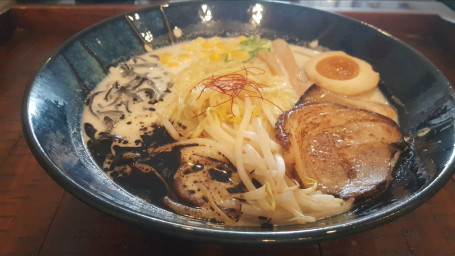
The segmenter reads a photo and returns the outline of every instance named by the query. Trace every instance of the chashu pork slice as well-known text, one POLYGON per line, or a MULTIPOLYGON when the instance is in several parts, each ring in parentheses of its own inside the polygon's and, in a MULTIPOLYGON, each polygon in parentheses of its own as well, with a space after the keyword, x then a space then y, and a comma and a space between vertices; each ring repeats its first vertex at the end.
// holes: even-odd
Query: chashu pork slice
POLYGON ((305 102, 295 106, 280 116, 275 128, 276 137, 283 149, 283 155, 286 162, 288 175, 295 178, 303 184, 310 178, 317 181, 318 188, 324 192, 343 198, 348 198, 370 196, 381 190, 391 178, 391 173, 394 162, 394 156, 400 151, 400 147, 403 143, 403 138, 396 123, 388 117, 366 110, 348 107, 339 104, 326 102, 305 102))
MULTIPOLYGON (((397 113, 394 107, 390 105, 386 104, 363 99, 357 96, 350 96, 344 95, 334 92, 327 90, 315 84, 313 84, 302 96, 297 103, 298 104, 308 101, 328 102, 337 103, 349 107, 354 108, 358 108, 368 110, 377 113, 381 114, 390 118, 396 122, 398 122, 398 118, 397 113)), ((369 98, 367 96, 373 97, 374 91, 369 92, 365 93, 361 96, 369 98)))

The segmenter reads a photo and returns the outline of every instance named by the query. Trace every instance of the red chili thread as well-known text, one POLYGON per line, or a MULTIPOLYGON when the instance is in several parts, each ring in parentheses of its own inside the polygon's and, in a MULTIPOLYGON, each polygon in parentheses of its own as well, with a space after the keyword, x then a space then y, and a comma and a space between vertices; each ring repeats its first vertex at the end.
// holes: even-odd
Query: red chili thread
MULTIPOLYGON (((279 108, 282 112, 283 111, 280 107, 268 100, 264 98, 261 92, 260 93, 260 88, 267 86, 262 84, 254 81, 248 78, 248 74, 260 75, 266 73, 263 69, 255 67, 242 67, 242 69, 238 71, 233 72, 218 76, 213 75, 210 77, 202 80, 198 85, 201 85, 203 88, 200 93, 197 99, 199 99, 204 91, 208 89, 213 90, 222 94, 227 95, 229 99, 218 104, 212 107, 219 106, 228 102, 231 102, 231 113, 235 116, 233 112, 233 106, 235 98, 238 98, 243 101, 244 100, 241 96, 241 92, 251 93, 252 95, 247 95, 245 96, 260 98, 261 100, 265 100, 279 108)), ((193 117, 197 117, 203 114, 203 112, 193 117)))

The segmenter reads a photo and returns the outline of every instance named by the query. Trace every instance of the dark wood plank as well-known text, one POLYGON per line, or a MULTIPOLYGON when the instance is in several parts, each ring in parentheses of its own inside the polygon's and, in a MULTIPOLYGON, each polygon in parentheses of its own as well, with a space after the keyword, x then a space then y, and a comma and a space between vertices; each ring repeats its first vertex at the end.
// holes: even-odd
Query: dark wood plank
POLYGON ((143 5, 130 5, 114 4, 98 5, 95 6, 82 4, 80 5, 15 5, 13 9, 17 23, 21 28, 32 31, 52 31, 56 32, 63 31, 78 31, 103 20, 109 17, 146 7, 143 5))
POLYGON ((41 168, 31 153, 22 134, 21 123, 21 110, 23 93, 30 80, 49 54, 71 34, 56 35, 31 34, 23 30, 18 30, 9 41, 0 46, 0 132, 1 136, 0 145, 0 255, 7 254, 37 254, 46 235, 64 192, 41 168))
POLYGON ((0 255, 9 254, 30 254, 34 255, 38 253, 49 229, 64 193, 63 189, 56 184, 41 168, 29 150, 24 138, 22 137, 13 148, 5 161, 0 170, 0 255))
POLYGON ((236 246, 188 241, 144 230, 122 222, 97 211, 71 196, 66 194, 59 210, 54 220, 41 252, 44 255, 85 254, 89 251, 91 255, 116 255, 121 254, 125 255, 138 254, 168 255, 234 255, 238 253, 252 255, 277 255, 284 250, 289 255, 300 255, 303 250, 309 255, 319 255, 318 245, 314 243, 297 245, 268 247, 248 246, 236 246))
POLYGON ((404 41, 413 40, 413 39, 422 40, 431 39, 434 44, 427 44, 427 48, 435 48, 439 47, 452 56, 452 60, 455 55, 455 48, 452 46, 455 45, 455 24, 442 19, 438 16, 432 15, 408 14, 404 15, 400 13, 377 13, 343 12, 341 14, 365 22, 378 28, 384 32, 392 35, 404 41), (425 37, 417 36, 419 35, 425 35, 425 37))

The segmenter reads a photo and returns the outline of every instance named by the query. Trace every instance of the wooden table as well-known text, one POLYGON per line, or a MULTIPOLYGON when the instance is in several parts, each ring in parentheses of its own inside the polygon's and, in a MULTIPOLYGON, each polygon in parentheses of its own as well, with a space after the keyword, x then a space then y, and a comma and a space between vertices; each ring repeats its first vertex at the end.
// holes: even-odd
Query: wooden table
MULTIPOLYGON (((142 7, 135 5, 70 6, 53 6, 15 5, 11 11, 15 16, 18 27, 13 36, 0 46, 0 254, 24 255, 51 255, 74 254, 91 255, 142 254, 165 255, 179 254, 202 255, 325 255, 455 255, 455 177, 451 180, 434 197, 412 212, 390 223, 368 231, 331 241, 277 246, 237 246, 187 241, 140 229, 93 209, 66 192, 50 178, 37 162, 27 146, 21 127, 21 109, 23 92, 41 65, 54 49, 78 31, 97 21, 116 14, 142 7)), ((404 41, 424 54, 455 84, 455 26, 443 21, 436 16, 392 14, 343 13, 379 27, 404 41)))

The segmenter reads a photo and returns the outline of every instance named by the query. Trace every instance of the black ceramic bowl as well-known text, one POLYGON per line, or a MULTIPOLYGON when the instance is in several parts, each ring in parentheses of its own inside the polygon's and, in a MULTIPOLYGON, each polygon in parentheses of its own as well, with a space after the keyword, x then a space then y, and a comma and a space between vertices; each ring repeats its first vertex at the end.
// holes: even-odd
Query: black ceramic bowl
POLYGON ((451 85, 435 66, 419 53, 387 34, 371 26, 340 16, 291 4, 267 2, 215 2, 172 3, 167 6, 155 6, 109 19, 81 32, 62 45, 46 62, 39 71, 26 92, 23 113, 24 131, 31 149, 45 170, 64 188, 81 200, 104 212, 143 227, 187 238, 240 243, 287 242, 328 239, 368 229, 385 223, 402 215, 423 203, 438 191, 450 178, 454 170, 455 118, 455 96, 451 85), (168 31, 176 27, 180 28, 184 35, 176 41, 190 40, 200 36, 215 36, 260 35, 271 39, 281 37, 294 44, 302 44, 317 39, 320 45, 336 50, 341 50, 366 60, 381 74, 381 88, 398 109, 402 132, 409 139, 409 149, 403 153, 393 173, 394 179, 385 193, 363 204, 357 205, 349 212, 309 224, 276 226, 271 230, 264 230, 259 227, 232 227, 214 224, 179 215, 146 202, 124 190, 107 177, 90 156, 83 142, 81 126, 81 114, 86 96, 105 76, 108 68, 128 59, 132 56, 144 53, 146 43, 158 47, 170 44, 174 39, 168 31))

